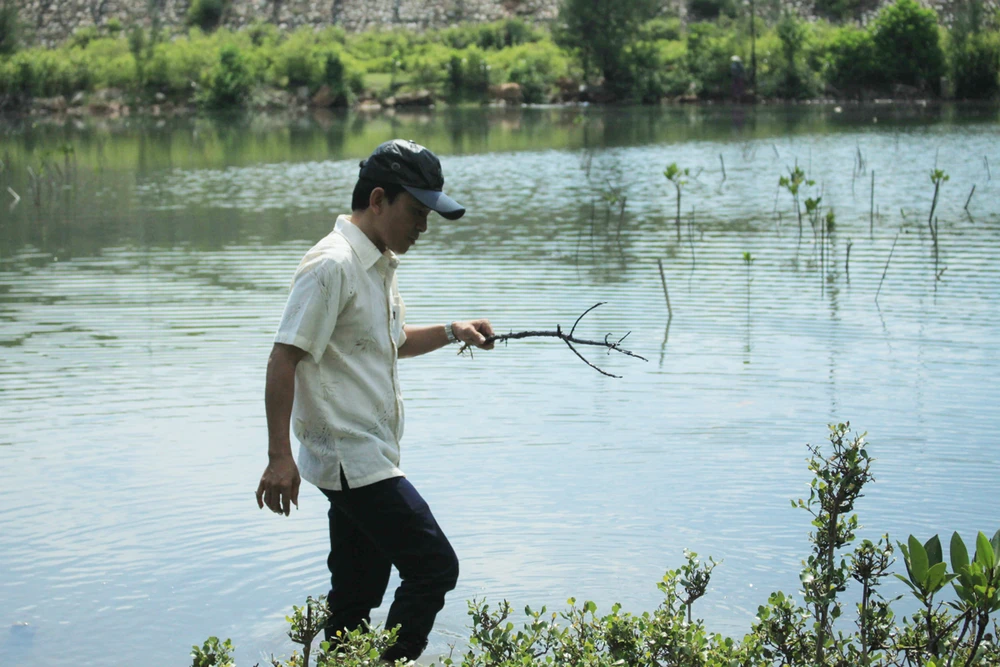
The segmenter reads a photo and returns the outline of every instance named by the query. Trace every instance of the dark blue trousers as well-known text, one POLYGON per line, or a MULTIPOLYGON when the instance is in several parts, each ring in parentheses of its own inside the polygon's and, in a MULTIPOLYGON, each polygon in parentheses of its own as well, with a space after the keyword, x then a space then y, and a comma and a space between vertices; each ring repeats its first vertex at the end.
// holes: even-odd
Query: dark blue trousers
POLYGON ((342 492, 321 489, 330 501, 329 520, 331 547, 328 564, 331 575, 331 588, 328 599, 331 617, 326 629, 326 639, 333 642, 336 630, 352 630, 370 622, 371 609, 379 607, 388 584, 392 565, 398 569, 401 580, 386 620, 386 629, 400 625, 397 643, 382 656, 389 660, 417 658, 424 650, 437 613, 443 607, 445 594, 456 586, 459 571, 457 558, 452 547, 433 516, 428 505, 405 477, 397 477, 350 490, 342 471, 341 476, 342 492))

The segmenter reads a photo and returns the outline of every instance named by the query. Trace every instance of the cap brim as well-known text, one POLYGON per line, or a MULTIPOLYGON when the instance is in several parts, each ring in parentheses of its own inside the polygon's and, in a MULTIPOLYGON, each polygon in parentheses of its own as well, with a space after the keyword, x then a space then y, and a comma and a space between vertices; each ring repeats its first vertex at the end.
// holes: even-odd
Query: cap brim
POLYGON ((440 191, 428 190, 403 185, 406 191, 427 207, 437 212, 444 217, 450 220, 456 220, 462 217, 465 213, 466 209, 447 195, 440 191))

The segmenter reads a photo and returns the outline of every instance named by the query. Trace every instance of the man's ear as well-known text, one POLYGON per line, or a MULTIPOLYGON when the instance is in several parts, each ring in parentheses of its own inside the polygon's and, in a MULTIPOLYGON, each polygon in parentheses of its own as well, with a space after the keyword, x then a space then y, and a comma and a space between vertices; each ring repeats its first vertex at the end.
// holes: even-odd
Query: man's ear
POLYGON ((376 187, 371 191, 369 202, 369 206, 374 213, 380 214, 386 201, 385 193, 384 189, 380 187, 376 187))

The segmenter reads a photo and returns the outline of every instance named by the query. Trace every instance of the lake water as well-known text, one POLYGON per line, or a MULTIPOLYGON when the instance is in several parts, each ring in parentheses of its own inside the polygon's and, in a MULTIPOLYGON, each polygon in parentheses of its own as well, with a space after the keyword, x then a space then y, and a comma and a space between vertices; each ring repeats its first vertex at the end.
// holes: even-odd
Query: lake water
POLYGON ((399 363, 407 410, 402 467, 430 504, 461 557, 462 578, 437 620, 428 660, 467 638, 466 600, 476 597, 559 609, 570 596, 640 612, 658 605, 657 581, 690 549, 722 561, 696 611, 714 631, 742 637, 770 590, 796 591, 800 561, 808 552, 809 517, 787 501, 806 494, 806 444, 825 441, 828 422, 845 421, 869 433, 877 480, 858 504, 865 537, 994 532, 1000 525, 994 500, 1000 465, 1000 305, 1000 115, 994 107, 868 107, 464 110, 393 116, 5 124, 0 138, 0 428, 0 665, 181 665, 208 635, 233 638, 240 665, 291 652, 283 616, 308 596, 326 592, 326 500, 307 485, 290 519, 257 510, 253 494, 267 457, 262 385, 271 341, 297 261, 346 209, 360 160, 380 141, 399 136, 427 144, 442 156, 448 191, 470 210, 458 223, 432 216, 429 231, 403 260, 398 280, 413 325, 486 315, 500 332, 568 327, 594 303, 607 302, 582 320, 576 334, 595 339, 632 332, 623 344, 649 361, 582 349, 591 361, 621 379, 599 375, 553 339, 528 339, 465 359, 448 350, 399 363), (808 190, 836 211, 836 224, 822 249, 807 219, 800 235, 791 197, 777 180, 797 163, 816 183, 808 190), (661 173, 671 161, 689 169, 678 228, 674 190, 661 173), (939 194, 937 251, 928 224, 934 165, 949 175, 939 194), (601 197, 613 188, 627 198, 624 217, 601 197), (656 259, 661 259, 674 316, 669 319, 656 259))

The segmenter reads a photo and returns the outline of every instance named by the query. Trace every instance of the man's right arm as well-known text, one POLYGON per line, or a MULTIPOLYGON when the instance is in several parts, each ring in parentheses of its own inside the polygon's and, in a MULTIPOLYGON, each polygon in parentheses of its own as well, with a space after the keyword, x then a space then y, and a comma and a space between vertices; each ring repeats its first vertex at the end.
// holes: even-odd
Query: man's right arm
POLYGON ((295 386, 295 371, 297 364, 308 352, 294 346, 275 342, 268 361, 265 392, 265 404, 268 432, 268 464, 261 478, 256 494, 258 505, 261 509, 266 505, 274 512, 288 515, 292 504, 298 505, 298 493, 301 480, 292 453, 290 439, 290 426, 295 386))

